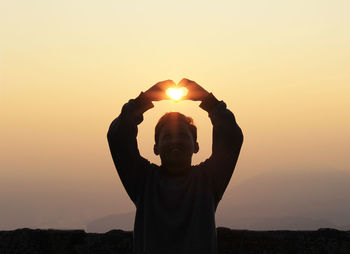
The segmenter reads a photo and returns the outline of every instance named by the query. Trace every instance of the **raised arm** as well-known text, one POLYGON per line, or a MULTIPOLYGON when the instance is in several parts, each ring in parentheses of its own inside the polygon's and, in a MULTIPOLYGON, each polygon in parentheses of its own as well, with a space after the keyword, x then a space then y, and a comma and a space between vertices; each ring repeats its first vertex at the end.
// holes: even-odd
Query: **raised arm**
POLYGON ((188 95, 188 99, 199 101, 201 101, 200 107, 208 112, 211 121, 213 125, 213 130, 212 153, 209 159, 206 160, 203 164, 203 169, 206 170, 212 183, 212 186, 217 202, 220 200, 230 180, 237 161, 243 141, 243 135, 241 130, 236 121, 232 112, 226 108, 226 104, 222 101, 218 101, 213 94, 208 92, 194 81, 184 79, 179 83, 188 88, 189 92, 188 95))
POLYGON ((134 203, 137 204, 139 193, 142 192, 146 176, 150 173, 150 162, 141 156, 138 149, 137 140, 137 136, 138 130, 137 125, 143 121, 143 113, 154 106, 152 101, 161 100, 164 93, 164 89, 174 82, 170 81, 164 81, 158 83, 150 88, 145 93, 141 93, 136 99, 132 99, 124 105, 120 114, 111 124, 108 131, 107 136, 108 141, 112 157, 118 173, 123 184, 129 196, 134 203))

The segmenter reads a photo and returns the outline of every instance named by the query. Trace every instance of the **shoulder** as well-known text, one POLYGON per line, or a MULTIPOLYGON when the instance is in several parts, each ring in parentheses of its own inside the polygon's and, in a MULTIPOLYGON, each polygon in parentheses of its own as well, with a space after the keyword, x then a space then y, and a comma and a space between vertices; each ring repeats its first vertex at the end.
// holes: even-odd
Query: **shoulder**
POLYGON ((210 161, 211 160, 207 159, 206 160, 196 165, 192 166, 191 167, 192 174, 199 175, 203 175, 207 174, 208 169, 210 166, 210 161))
POLYGON ((150 162, 148 166, 148 170, 147 168, 149 174, 153 176, 154 175, 156 174, 157 175, 161 172, 161 168, 160 166, 150 162))

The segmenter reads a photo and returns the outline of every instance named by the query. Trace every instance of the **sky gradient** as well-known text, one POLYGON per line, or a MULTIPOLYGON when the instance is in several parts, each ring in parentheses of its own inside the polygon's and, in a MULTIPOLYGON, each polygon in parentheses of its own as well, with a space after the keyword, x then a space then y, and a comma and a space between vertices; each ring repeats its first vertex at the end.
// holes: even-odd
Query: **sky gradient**
MULTIPOLYGON (((22 227, 44 227, 83 228, 88 221, 108 214, 128 212, 134 209, 117 176, 109 151, 106 136, 109 125, 120 112, 122 105, 160 80, 172 79, 177 83, 184 77, 194 80, 227 104, 243 131, 245 139, 236 169, 227 191, 235 184, 265 172, 313 170, 349 170, 350 131, 350 28, 350 1, 257 1, 178 1, 172 3, 165 1, 8 1, 0 0, 0 179, 0 205, 7 208, 0 210, 0 230, 22 227)), ((143 122, 139 127, 138 143, 141 154, 151 161, 159 164, 159 158, 152 153, 154 126, 161 115, 169 111, 179 111, 193 117, 198 129, 200 152, 192 158, 195 165, 211 155, 211 125, 206 113, 198 107, 199 102, 181 102, 156 102, 154 108, 145 113, 143 122)), ((224 198, 221 202, 235 202, 224 198)))

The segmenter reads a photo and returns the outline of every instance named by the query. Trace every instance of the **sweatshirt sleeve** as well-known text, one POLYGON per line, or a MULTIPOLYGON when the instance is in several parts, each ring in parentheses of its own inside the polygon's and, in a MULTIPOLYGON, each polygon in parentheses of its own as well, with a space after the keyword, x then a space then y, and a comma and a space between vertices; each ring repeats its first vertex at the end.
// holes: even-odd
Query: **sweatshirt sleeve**
POLYGON ((212 190, 214 194, 217 204, 221 199, 223 194, 230 180, 237 162, 243 141, 243 135, 241 129, 236 122, 234 114, 226 108, 226 104, 222 101, 218 101, 211 93, 201 102, 200 107, 208 112, 211 121, 213 125, 212 155, 204 163, 204 167, 211 181, 212 190))
POLYGON ((150 101, 145 98, 142 92, 136 99, 132 99, 124 105, 120 114, 110 125, 107 135, 108 142, 111 154, 116 168, 123 185, 132 201, 133 201, 136 206, 138 200, 140 191, 142 191, 145 181, 145 179, 150 170, 150 162, 141 156, 139 152, 136 138, 138 131, 137 125, 143 121, 143 113, 154 106, 151 101, 150 101))

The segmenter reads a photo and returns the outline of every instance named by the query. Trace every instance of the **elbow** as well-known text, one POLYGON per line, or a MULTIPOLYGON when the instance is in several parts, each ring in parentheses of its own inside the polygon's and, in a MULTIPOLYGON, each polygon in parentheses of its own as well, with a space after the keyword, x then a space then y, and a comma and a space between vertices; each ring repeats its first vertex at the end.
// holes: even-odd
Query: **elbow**
POLYGON ((244 137, 243 133, 241 129, 237 124, 236 127, 234 131, 234 142, 235 140, 234 144, 235 143, 241 147, 243 143, 244 139, 244 137))
POLYGON ((239 139, 241 143, 242 144, 243 144, 244 138, 243 132, 242 131, 240 127, 238 127, 239 131, 238 130, 239 134, 239 139))
POLYGON ((108 129, 107 134, 107 140, 110 140, 112 136, 112 130, 111 125, 108 129))
POLYGON ((107 133, 107 140, 110 141, 111 139, 112 134, 111 133, 110 128, 107 133))
POLYGON ((113 137, 115 136, 117 124, 117 119, 119 118, 117 118, 113 120, 110 125, 107 132, 107 139, 109 142, 112 138, 113 137))
POLYGON ((114 143, 116 142, 112 142, 115 140, 115 136, 114 136, 112 131, 111 130, 110 128, 107 133, 107 139, 108 143, 110 146, 114 143))

